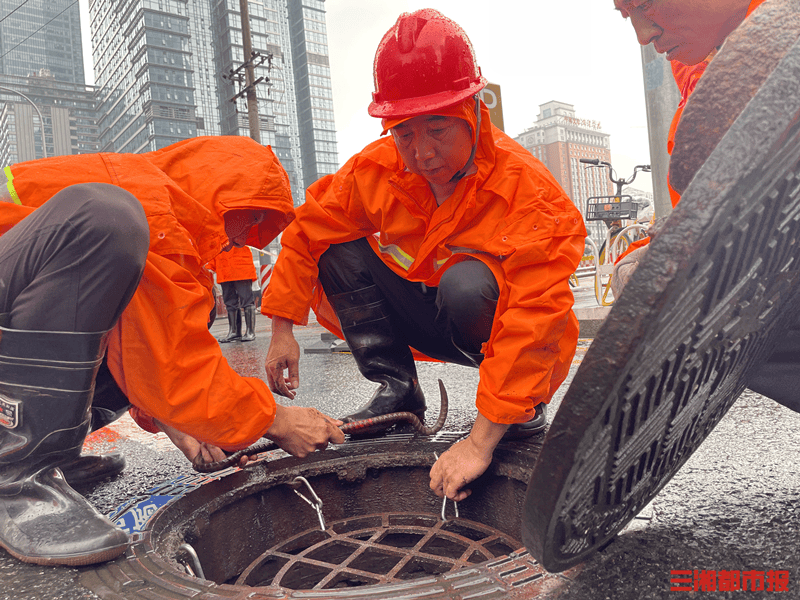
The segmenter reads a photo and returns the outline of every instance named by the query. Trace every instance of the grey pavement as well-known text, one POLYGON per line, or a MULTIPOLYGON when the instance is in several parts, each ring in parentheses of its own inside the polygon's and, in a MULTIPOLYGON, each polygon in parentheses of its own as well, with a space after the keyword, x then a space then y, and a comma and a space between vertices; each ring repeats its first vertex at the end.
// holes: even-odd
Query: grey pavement
MULTIPOLYGON (((788 571, 787 592, 697 591, 691 598, 800 598, 800 415, 747 390, 679 473, 611 544, 561 580, 561 585, 538 597, 545 599, 620 600, 688 598, 690 593, 670 590, 683 584, 671 582, 671 571, 715 571, 722 582, 727 572, 788 571)), ((160 436, 145 434, 124 419, 91 442, 91 449, 117 448, 125 453, 129 465, 119 477, 82 492, 104 513, 156 485, 193 471, 184 457, 160 436)), ((292 404, 314 406, 335 417, 354 409, 370 396, 375 385, 362 379, 350 355, 346 353, 303 353, 301 359, 301 389, 292 404)), ((20 563, 0 549, 0 600, 70 600, 99 598, 79 583, 81 569, 33 566, 20 563)), ((438 398, 436 380, 442 378, 449 392, 451 408, 445 429, 456 432, 467 431, 475 418, 474 395, 478 380, 476 369, 437 363, 418 363, 419 379, 428 398, 438 398)), ((255 342, 225 344, 222 349, 232 366, 245 376, 263 377, 263 364, 269 340, 269 320, 258 315, 255 342)), ((318 345, 324 330, 315 323, 295 329, 302 349, 318 345)), ((576 291, 578 315, 597 316, 592 290, 586 285, 576 291)), ((592 339, 582 337, 572 369, 573 374, 592 339)), ((549 409, 551 421, 570 379, 566 380, 549 409)), ((216 337, 228 331, 224 317, 211 328, 216 337)))

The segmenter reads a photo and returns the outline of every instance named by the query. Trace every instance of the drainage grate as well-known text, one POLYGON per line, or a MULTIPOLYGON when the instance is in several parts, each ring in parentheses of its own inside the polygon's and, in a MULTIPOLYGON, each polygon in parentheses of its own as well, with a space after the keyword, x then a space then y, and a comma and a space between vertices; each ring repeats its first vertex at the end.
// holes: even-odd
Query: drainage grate
POLYGON ((382 513, 332 522, 324 532, 318 529, 306 531, 267 550, 230 583, 254 587, 277 586, 294 590, 320 590, 377 585, 439 575, 481 563, 510 553, 521 546, 519 542, 486 525, 458 518, 442 521, 438 516, 403 513, 382 513))

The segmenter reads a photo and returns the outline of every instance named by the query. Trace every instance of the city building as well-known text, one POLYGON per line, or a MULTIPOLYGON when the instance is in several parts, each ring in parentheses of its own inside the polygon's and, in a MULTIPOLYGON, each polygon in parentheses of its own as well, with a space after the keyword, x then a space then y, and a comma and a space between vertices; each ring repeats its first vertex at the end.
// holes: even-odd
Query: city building
MULTIPOLYGON (((555 177, 585 217, 588 197, 609 196, 614 193, 614 187, 608 179, 608 169, 594 168, 579 162, 583 158, 611 162, 610 135, 602 131, 600 122, 576 117, 574 106, 562 102, 552 101, 541 105, 536 123, 514 139, 541 161, 555 177)), ((602 221, 588 221, 586 225, 590 235, 600 244, 604 241, 607 229, 602 221)))
POLYGON ((46 68, 27 76, 0 75, 0 166, 50 156, 90 153, 99 151, 99 144, 95 98, 96 88, 81 84, 59 81, 46 68), (44 122, 44 139, 46 143, 46 154, 43 150, 43 138, 40 117, 44 122))
POLYGON ((36 0, 0 0, 0 165, 49 156, 97 151, 98 143, 94 109, 94 88, 85 84, 79 7, 77 2, 36 0))
MULTIPOLYGON (((101 151, 138 152, 155 150, 184 139, 202 135, 249 135, 248 113, 241 74, 244 54, 239 0, 90 0, 89 8, 96 82, 99 90, 99 122, 101 151)), ((325 0, 250 0, 248 4, 255 76, 261 143, 270 144, 289 175, 296 205, 303 202, 305 188, 317 178, 335 171, 338 166, 325 19, 325 0)))
POLYGON ((24 77, 46 69, 56 81, 68 82, 81 85, 85 83, 79 8, 78 3, 70 0, 0 0, 0 74, 24 77))

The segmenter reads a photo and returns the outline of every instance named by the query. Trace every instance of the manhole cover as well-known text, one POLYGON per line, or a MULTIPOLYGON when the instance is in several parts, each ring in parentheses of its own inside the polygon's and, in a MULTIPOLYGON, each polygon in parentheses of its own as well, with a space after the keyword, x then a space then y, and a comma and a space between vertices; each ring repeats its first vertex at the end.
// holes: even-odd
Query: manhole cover
POLYGON ((704 127, 729 128, 697 172, 690 166, 691 183, 609 314, 576 373, 552 423, 530 482, 522 535, 527 548, 552 572, 578 564, 614 537, 671 480, 713 430, 795 322, 800 301, 800 79, 800 30, 782 27, 783 22, 796 23, 798 0, 765 2, 757 19, 745 21, 742 31, 725 42, 688 104, 679 128, 705 139, 704 127), (744 89, 727 88, 722 98, 738 93, 753 97, 743 108, 737 98, 724 113, 700 91, 706 81, 745 79, 744 89), (753 27, 759 36, 773 35, 782 43, 769 45, 769 57, 762 57, 753 45, 745 33, 753 27), (740 60, 745 54, 750 62, 772 70, 746 81, 740 60))

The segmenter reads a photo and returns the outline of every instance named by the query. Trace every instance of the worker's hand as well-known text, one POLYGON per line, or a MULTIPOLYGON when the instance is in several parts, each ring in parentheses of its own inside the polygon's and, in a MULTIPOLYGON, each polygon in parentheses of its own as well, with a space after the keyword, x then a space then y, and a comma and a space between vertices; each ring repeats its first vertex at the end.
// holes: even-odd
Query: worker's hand
MULTIPOLYGON (((154 419, 156 426, 169 437, 170 441, 180 450, 182 451, 188 460, 194 463, 211 463, 220 461, 226 458, 225 452, 220 448, 197 440, 189 435, 182 432, 164 423, 154 419)), ((249 457, 243 455, 239 462, 239 466, 245 466, 249 460, 249 457)))
POLYGON ((339 444, 344 443, 345 437, 340 428, 343 422, 327 416, 316 409, 307 407, 287 407, 277 404, 275 420, 264 436, 272 440, 285 451, 295 456, 302 458, 315 451, 325 449, 329 442, 339 444))
POLYGON ((633 251, 615 264, 612 273, 610 284, 615 300, 619 298, 628 282, 638 266, 639 262, 643 259, 646 252, 649 246, 643 246, 633 251))
POLYGON ((456 443, 442 455, 433 466, 430 472, 430 488, 439 497, 446 497, 457 502, 464 500, 471 494, 471 490, 463 487, 484 473, 491 463, 494 449, 507 429, 508 425, 493 423, 479 414, 471 432, 467 438, 456 443))
POLYGON ((296 394, 294 390, 299 387, 299 361, 300 353, 299 346, 292 332, 293 322, 289 319, 272 316, 272 336, 265 363, 265 368, 269 387, 273 392, 293 400, 296 394), (288 371, 288 376, 284 374, 288 371))

